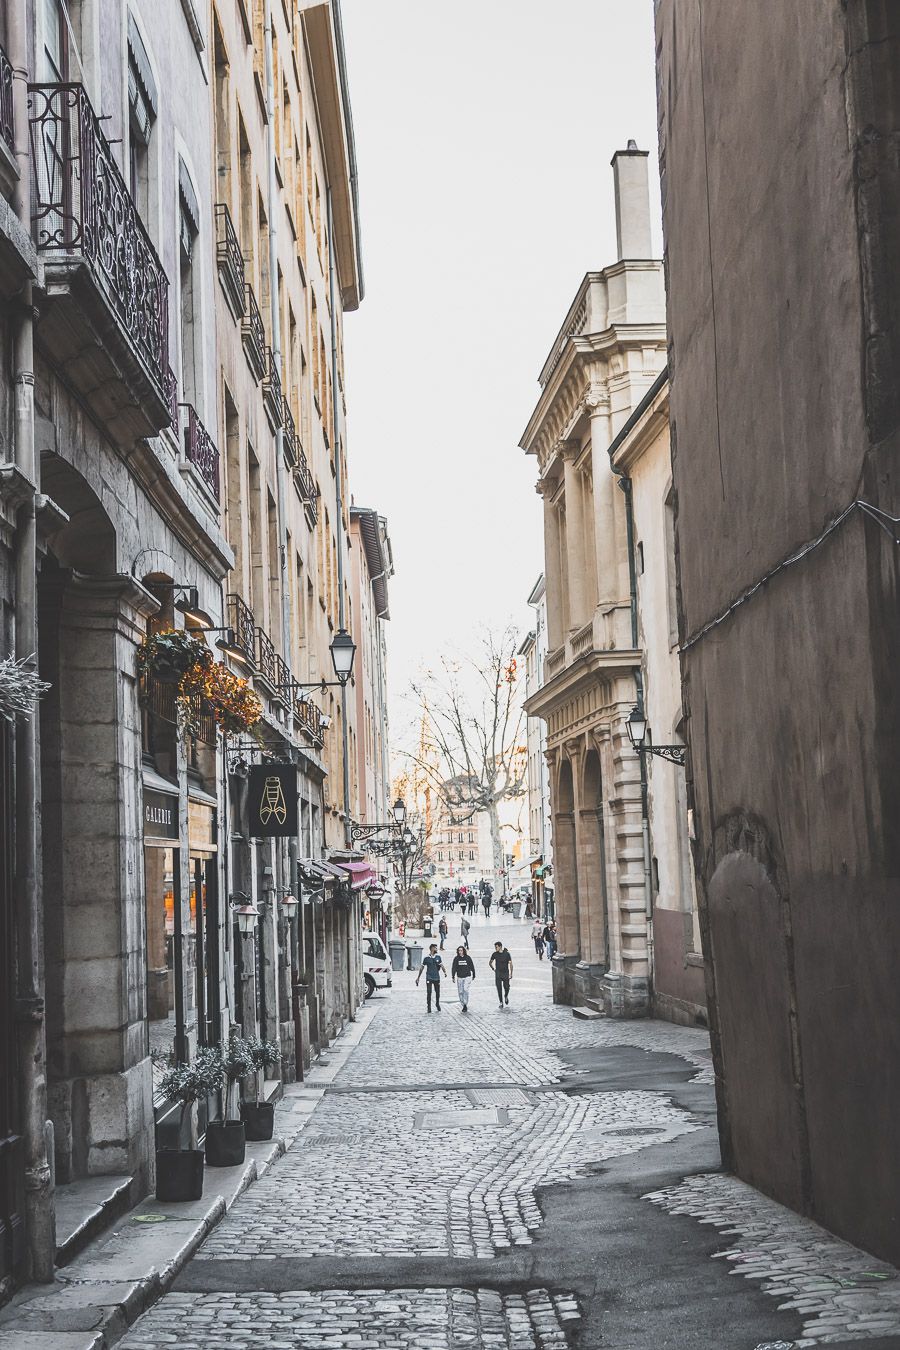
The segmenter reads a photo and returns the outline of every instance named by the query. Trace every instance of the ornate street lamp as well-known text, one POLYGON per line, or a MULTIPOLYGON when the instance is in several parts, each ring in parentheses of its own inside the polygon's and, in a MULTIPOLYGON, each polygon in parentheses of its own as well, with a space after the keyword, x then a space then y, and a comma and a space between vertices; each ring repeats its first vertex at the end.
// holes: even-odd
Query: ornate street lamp
POLYGON ((340 628, 332 640, 330 648, 334 669, 339 684, 345 686, 351 677, 356 650, 356 646, 351 636, 344 628, 340 628))
POLYGON ((646 715, 641 705, 637 704, 632 709, 626 722, 626 729, 633 748, 640 755, 649 754, 658 756, 684 767, 687 747, 678 744, 656 745, 647 742, 649 731, 646 715))
POLYGON ((394 804, 392 809, 392 813, 397 825, 402 828, 405 825, 407 817, 407 810, 405 802, 402 798, 398 798, 394 804))
POLYGON ((239 930, 242 936, 252 936, 259 916, 259 912, 249 896, 245 893, 235 892, 230 895, 229 900, 238 924, 239 930))

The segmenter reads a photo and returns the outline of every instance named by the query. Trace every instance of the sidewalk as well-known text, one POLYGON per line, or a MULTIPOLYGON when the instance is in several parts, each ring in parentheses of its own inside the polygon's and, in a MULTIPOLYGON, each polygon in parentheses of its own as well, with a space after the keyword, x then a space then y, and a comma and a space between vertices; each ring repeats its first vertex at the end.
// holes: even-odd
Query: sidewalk
POLYGON ((58 1270, 53 1285, 27 1285, 0 1312, 0 1350, 107 1350, 165 1293, 212 1230, 219 1224, 241 1195, 269 1170, 306 1126, 326 1087, 346 1062, 372 1018, 374 1010, 364 1007, 301 1083, 286 1085, 276 1113, 276 1136, 271 1141, 247 1144, 245 1164, 234 1167, 205 1169, 204 1195, 200 1201, 164 1205, 149 1197, 121 1217, 71 1262, 58 1270))

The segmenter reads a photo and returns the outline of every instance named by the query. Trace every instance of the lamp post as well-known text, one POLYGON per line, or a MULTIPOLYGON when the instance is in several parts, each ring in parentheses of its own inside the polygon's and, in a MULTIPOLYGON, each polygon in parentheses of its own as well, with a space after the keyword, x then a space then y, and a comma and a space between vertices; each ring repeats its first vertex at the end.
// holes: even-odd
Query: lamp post
POLYGON ((641 704, 635 704, 625 724, 633 748, 639 755, 652 754, 668 760, 680 766, 685 766, 686 746, 676 744, 658 745, 648 744, 649 728, 646 715, 641 704))

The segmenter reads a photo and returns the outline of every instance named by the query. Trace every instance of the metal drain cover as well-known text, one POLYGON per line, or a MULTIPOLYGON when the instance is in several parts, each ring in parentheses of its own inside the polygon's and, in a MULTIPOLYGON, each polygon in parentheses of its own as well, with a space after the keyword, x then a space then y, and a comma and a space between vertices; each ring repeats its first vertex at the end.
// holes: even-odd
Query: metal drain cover
POLYGON ((471 1089, 468 1095, 476 1106, 526 1106, 530 1104, 529 1099, 525 1092, 517 1088, 498 1088, 496 1089, 471 1089))
POLYGON ((507 1124, 507 1112, 501 1107, 482 1107, 460 1110, 442 1110, 418 1112, 415 1116, 415 1129, 467 1129, 473 1126, 498 1126, 507 1124))
POLYGON ((645 1135, 663 1134, 667 1132, 664 1127, 642 1126, 607 1128, 602 1131, 603 1135, 610 1135, 618 1137, 647 1136, 645 1135))

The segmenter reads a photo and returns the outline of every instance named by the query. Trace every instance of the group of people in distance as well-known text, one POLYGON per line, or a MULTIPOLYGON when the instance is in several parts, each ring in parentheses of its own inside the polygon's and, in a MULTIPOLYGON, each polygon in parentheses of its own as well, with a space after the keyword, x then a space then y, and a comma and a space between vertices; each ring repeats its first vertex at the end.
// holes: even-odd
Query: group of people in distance
POLYGON ((542 961, 546 950, 547 957, 552 960, 558 945, 558 940, 555 922, 549 920, 545 922, 536 917, 532 927, 531 934, 537 955, 542 961))
MULTIPOLYGON (((437 1012, 441 1011, 441 980, 446 977, 446 966, 437 945, 432 943, 416 978, 417 987, 424 973, 426 984, 426 1011, 431 1014, 433 1001, 437 1012)), ((471 985, 476 976, 475 964, 467 946, 459 944, 452 963, 450 977, 455 982, 462 1013, 467 1015, 471 985)), ((501 941, 496 941, 488 964, 493 969, 500 1011, 509 1005, 510 986, 513 975, 513 962, 512 955, 501 941)))
POLYGON ((437 897, 441 911, 454 910, 458 903, 461 913, 474 914, 480 902, 486 917, 490 917, 490 912, 493 901, 493 886, 483 878, 476 886, 455 886, 452 891, 448 886, 441 887, 437 897))

